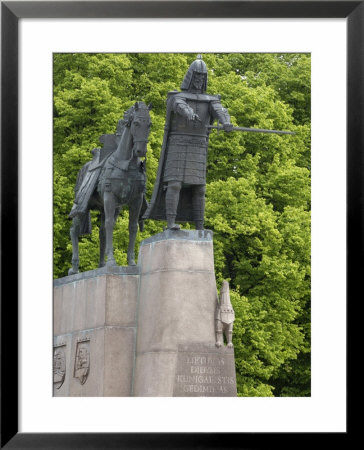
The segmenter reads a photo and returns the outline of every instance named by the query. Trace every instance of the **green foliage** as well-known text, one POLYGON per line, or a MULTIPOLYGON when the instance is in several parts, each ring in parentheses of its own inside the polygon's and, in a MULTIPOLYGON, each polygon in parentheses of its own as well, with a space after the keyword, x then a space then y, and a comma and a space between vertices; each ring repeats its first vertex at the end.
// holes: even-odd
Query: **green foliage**
MULTIPOLYGON (((290 130, 297 132, 295 136, 251 133, 211 133, 208 158, 205 225, 214 232, 215 269, 218 286, 226 279, 230 280, 232 302, 235 310, 234 343, 239 396, 310 396, 310 54, 235 54, 205 54, 204 59, 209 69, 208 92, 221 94, 223 105, 228 108, 233 124, 248 127, 290 130)), ((150 199, 156 176, 163 137, 167 92, 179 88, 189 65, 195 58, 196 54, 54 54, 54 274, 56 278, 66 275, 71 261, 72 248, 69 236, 70 221, 67 216, 73 204, 75 179, 82 165, 91 159, 91 149, 100 146, 99 135, 115 132, 117 122, 125 110, 138 99, 154 105, 151 114, 153 124, 148 145, 147 179, 147 198, 150 199)), ((80 239, 80 271, 95 269, 98 264, 98 217, 92 213, 92 235, 80 239)), ((124 211, 119 218, 114 231, 116 261, 125 266, 128 235, 128 212, 124 211)), ((137 235, 137 243, 163 229, 163 222, 146 221, 145 230, 137 235)))

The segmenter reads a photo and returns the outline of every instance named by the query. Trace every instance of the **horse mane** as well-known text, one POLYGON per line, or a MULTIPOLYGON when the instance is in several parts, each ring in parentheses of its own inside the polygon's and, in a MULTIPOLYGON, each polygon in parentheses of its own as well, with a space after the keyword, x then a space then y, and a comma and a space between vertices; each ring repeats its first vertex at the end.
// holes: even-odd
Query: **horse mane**
POLYGON ((126 125, 130 125, 131 121, 132 121, 135 109, 135 105, 133 105, 127 109, 124 113, 124 124, 126 125))
POLYGON ((119 123, 122 122, 124 126, 129 126, 131 123, 133 119, 135 111, 141 109, 139 110, 149 111, 149 110, 145 103, 140 101, 135 103, 127 109, 124 113, 124 118, 119 121, 119 123))

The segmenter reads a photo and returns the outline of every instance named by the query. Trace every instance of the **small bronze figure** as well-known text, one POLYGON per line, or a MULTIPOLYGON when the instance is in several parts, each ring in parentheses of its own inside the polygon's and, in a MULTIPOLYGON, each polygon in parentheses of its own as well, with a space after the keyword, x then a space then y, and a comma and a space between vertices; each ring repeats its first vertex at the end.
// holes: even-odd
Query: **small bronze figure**
POLYGON ((227 348, 233 348, 232 340, 233 328, 233 323, 235 319, 235 314, 230 300, 229 287, 229 283, 225 280, 224 280, 221 288, 219 301, 217 305, 215 318, 216 324, 216 346, 220 348, 223 344, 223 334, 224 332, 227 342, 227 348))
POLYGON ((113 231, 116 220, 124 204, 129 207, 129 243, 127 253, 128 265, 135 265, 135 242, 138 224, 141 229, 144 225, 141 217, 147 206, 145 195, 146 178, 144 162, 139 159, 146 156, 148 139, 151 123, 149 109, 143 102, 137 102, 125 112, 124 119, 119 122, 116 135, 103 135, 100 139, 104 144, 103 149, 93 149, 93 160, 85 164, 78 174, 75 190, 75 201, 69 216, 72 220, 72 226, 70 232, 73 250, 72 261, 72 267, 69 271, 69 275, 78 273, 79 262, 78 237, 91 232, 90 210, 98 210, 101 216, 100 233, 100 256, 99 267, 103 267, 105 263, 105 251, 107 258, 107 266, 116 265, 113 252, 113 231))

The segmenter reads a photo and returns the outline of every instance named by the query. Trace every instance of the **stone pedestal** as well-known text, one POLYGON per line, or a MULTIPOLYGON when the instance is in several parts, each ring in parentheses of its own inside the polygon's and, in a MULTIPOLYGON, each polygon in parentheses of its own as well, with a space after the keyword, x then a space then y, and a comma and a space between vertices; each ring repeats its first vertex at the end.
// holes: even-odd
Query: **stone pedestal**
POLYGON ((55 369, 53 387, 54 396, 130 396, 132 392, 134 358, 136 337, 136 309, 139 279, 137 268, 116 268, 112 270, 102 269, 83 273, 55 280, 54 285, 54 360, 55 369))
POLYGON ((214 267, 212 232, 207 230, 200 231, 190 230, 172 231, 168 230, 141 242, 137 267, 104 268, 66 277, 54 281, 54 396, 236 396, 236 388, 233 350, 225 347, 219 349, 215 348, 215 315, 217 296, 214 267))
POLYGON ((138 312, 138 324, 134 389, 134 396, 173 396, 178 350, 179 345, 190 343, 215 343, 214 324, 217 295, 214 268, 212 233, 206 230, 202 231, 189 230, 173 231, 168 230, 142 242, 139 254, 140 274, 140 286, 138 312))

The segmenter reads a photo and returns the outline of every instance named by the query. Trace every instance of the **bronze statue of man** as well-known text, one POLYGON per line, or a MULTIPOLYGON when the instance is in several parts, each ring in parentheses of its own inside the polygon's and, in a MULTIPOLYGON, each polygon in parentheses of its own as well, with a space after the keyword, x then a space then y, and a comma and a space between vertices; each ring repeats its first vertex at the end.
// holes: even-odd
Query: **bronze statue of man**
POLYGON ((181 91, 168 92, 165 130, 157 177, 151 201, 144 217, 160 220, 167 220, 167 227, 172 230, 176 230, 180 228, 176 222, 194 222, 197 229, 203 229, 204 225, 205 193, 207 154, 210 126, 216 119, 221 123, 224 131, 232 131, 232 126, 228 112, 221 105, 220 96, 206 94, 208 75, 206 64, 200 56, 190 66, 181 85, 181 91))

